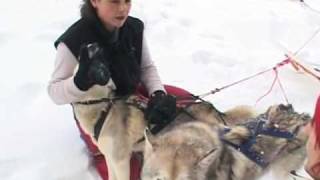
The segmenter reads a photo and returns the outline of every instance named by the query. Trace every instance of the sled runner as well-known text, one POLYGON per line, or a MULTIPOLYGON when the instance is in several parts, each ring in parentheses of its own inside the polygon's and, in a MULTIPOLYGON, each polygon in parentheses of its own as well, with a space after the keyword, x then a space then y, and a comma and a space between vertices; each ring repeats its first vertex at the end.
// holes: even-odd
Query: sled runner
MULTIPOLYGON (((78 121, 76 121, 77 125, 79 129, 81 138, 83 139, 88 149, 90 154, 92 157, 92 161, 96 169, 100 175, 103 180, 108 180, 108 174, 107 165, 105 159, 105 158, 100 152, 97 147, 92 141, 90 136, 84 132, 82 128, 80 126, 78 121)), ((195 100, 191 93, 181 88, 169 85, 165 85, 165 88, 168 94, 178 97, 177 102, 177 106, 180 106, 189 102, 195 100)), ((141 165, 141 159, 138 154, 134 154, 131 158, 130 167, 130 180, 138 180, 140 175, 141 165)), ((136 93, 143 98, 148 99, 148 94, 146 90, 141 86, 139 86, 136 93)))

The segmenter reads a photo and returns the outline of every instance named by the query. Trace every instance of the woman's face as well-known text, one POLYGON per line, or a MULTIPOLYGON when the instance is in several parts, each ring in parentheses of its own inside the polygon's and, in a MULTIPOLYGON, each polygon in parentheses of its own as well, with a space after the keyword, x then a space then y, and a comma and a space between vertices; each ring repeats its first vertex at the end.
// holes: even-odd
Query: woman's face
POLYGON ((91 2, 93 6, 96 10, 98 16, 104 25, 107 30, 112 31, 123 26, 123 25, 127 18, 130 10, 131 8, 131 0, 91 0, 91 2))
POLYGON ((307 163, 305 167, 305 168, 309 173, 311 176, 315 177, 316 180, 320 179, 320 148, 316 148, 315 146, 316 142, 315 129, 310 125, 309 124, 306 130, 309 134, 309 136, 307 144, 307 163))

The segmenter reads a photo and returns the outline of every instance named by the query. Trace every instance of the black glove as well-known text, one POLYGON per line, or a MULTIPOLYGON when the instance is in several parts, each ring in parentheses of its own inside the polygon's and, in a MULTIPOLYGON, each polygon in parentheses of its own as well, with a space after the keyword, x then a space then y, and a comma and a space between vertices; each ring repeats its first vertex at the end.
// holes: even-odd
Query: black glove
POLYGON ((163 127, 169 123, 175 118, 176 110, 176 98, 170 95, 165 94, 164 92, 159 90, 160 91, 157 91, 152 94, 147 106, 145 113, 145 117, 148 121, 149 124, 154 124, 154 125, 163 127))
POLYGON ((108 65, 106 64, 106 60, 104 56, 103 49, 99 47, 97 43, 92 43, 94 44, 89 44, 85 46, 82 46, 80 50, 79 63, 79 67, 74 78, 74 82, 75 84, 80 90, 85 91, 92 87, 92 86, 96 84, 101 85, 106 85, 108 82, 110 78, 110 73, 108 65))

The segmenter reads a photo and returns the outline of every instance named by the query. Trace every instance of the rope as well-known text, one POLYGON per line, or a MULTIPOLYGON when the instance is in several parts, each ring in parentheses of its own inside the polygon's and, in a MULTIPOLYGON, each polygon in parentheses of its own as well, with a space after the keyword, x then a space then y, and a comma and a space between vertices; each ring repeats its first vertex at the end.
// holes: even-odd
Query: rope
MULTIPOLYGON (((210 92, 199 95, 196 97, 202 98, 221 91, 222 90, 230 87, 248 80, 273 70, 275 73, 275 77, 271 86, 267 93, 260 97, 256 102, 256 104, 264 97, 270 93, 274 86, 275 82, 277 82, 287 103, 289 104, 289 102, 287 96, 285 92, 282 84, 278 76, 278 73, 277 68, 278 68, 289 63, 298 71, 301 68, 303 71, 319 80, 320 82, 320 77, 304 66, 302 64, 298 63, 294 56, 301 52, 320 32, 320 26, 312 35, 297 51, 292 54, 289 53, 285 55, 287 59, 279 63, 274 67, 247 77, 226 85, 220 88, 216 88, 216 89, 210 91, 210 92)), ((310 7, 304 0, 300 0, 300 2, 310 9, 320 14, 320 11, 318 11, 310 7)), ((314 68, 315 71, 320 72, 320 70, 316 68, 314 68)))
MULTIPOLYGON (((313 71, 309 69, 297 61, 297 58, 292 54, 289 53, 284 56, 288 57, 288 59, 290 59, 292 65, 296 71, 300 71, 298 70, 303 69, 301 70, 308 74, 320 81, 320 76, 313 72, 311 72, 313 71)), ((313 70, 317 71, 316 69, 313 70)))
POLYGON ((209 91, 211 92, 205 93, 204 94, 197 96, 201 98, 202 98, 212 94, 214 94, 222 90, 230 87, 240 83, 246 81, 255 77, 263 74, 267 72, 272 70, 273 68, 269 69, 268 69, 264 71, 260 72, 250 76, 237 81, 224 86, 220 88, 216 88, 216 89, 209 91))
POLYGON ((311 7, 308 3, 305 2, 305 0, 300 0, 301 5, 302 4, 309 9, 314 12, 318 14, 320 14, 320 11, 311 7))
POLYGON ((279 78, 278 71, 277 69, 287 64, 291 63, 291 59, 289 58, 277 64, 273 69, 274 73, 275 73, 275 77, 269 90, 256 101, 255 105, 257 105, 259 101, 260 101, 269 94, 272 90, 276 82, 277 82, 280 87, 282 94, 283 95, 285 100, 286 100, 287 104, 289 104, 289 101, 283 87, 281 82, 279 78))
MULTIPOLYGON (((295 53, 292 54, 295 55, 296 55, 303 49, 318 35, 320 31, 320 26, 312 35, 303 45, 302 47, 298 49, 295 53)), ((313 8, 307 3, 306 4, 305 0, 300 0, 300 1, 304 6, 308 8, 312 11, 320 15, 320 11, 313 8)), ((320 72, 320 70, 316 68, 312 68, 316 71, 320 72)))
POLYGON ((307 38, 307 41, 294 53, 292 54, 296 55, 306 47, 319 33, 320 31, 320 27, 318 27, 318 28, 312 35, 308 40, 307 38))
MULTIPOLYGON (((259 97, 255 104, 257 105, 258 101, 259 102, 271 92, 274 87, 275 83, 277 82, 281 90, 283 96, 288 105, 289 101, 284 89, 284 88, 279 78, 278 72, 278 68, 279 68, 285 65, 290 64, 293 66, 296 71, 298 71, 301 69, 306 73, 314 77, 320 81, 320 77, 304 66, 298 62, 297 61, 292 54, 286 54, 287 59, 284 60, 276 65, 276 66, 266 70, 262 71, 250 76, 244 78, 232 83, 226 85, 221 87, 222 88, 217 88, 208 92, 197 96, 197 97, 202 98, 221 91, 222 90, 233 86, 253 78, 268 72, 272 70, 275 74, 275 76, 271 86, 267 92, 263 95, 259 97)), ((297 54, 302 48, 295 53, 297 54)))
POLYGON ((272 69, 274 70, 275 76, 275 77, 270 88, 269 89, 265 94, 258 98, 258 99, 255 104, 255 107, 258 103, 258 102, 262 101, 260 100, 262 99, 268 95, 272 90, 278 78, 278 72, 276 68, 272 69))
POLYGON ((284 89, 279 77, 278 77, 277 81, 280 88, 284 97, 286 102, 287 102, 288 105, 289 103, 289 101, 284 89))
MULTIPOLYGON (((292 61, 289 58, 279 63, 275 66, 266 70, 262 71, 250 76, 244 78, 232 83, 226 85, 220 88, 216 88, 216 89, 210 91, 210 92, 199 95, 198 97, 203 98, 212 94, 214 94, 222 90, 233 86, 248 80, 261 75, 270 71, 274 71, 276 76, 273 83, 272 84, 271 89, 268 90, 266 94, 261 97, 263 97, 270 93, 275 83, 278 79, 278 76, 277 69, 285 65, 290 63, 292 61)), ((286 95, 284 95, 285 97, 285 99, 287 99, 286 95)), ((285 92, 283 91, 282 91, 283 93, 285 92)), ((259 100, 261 98, 260 96, 259 100)))

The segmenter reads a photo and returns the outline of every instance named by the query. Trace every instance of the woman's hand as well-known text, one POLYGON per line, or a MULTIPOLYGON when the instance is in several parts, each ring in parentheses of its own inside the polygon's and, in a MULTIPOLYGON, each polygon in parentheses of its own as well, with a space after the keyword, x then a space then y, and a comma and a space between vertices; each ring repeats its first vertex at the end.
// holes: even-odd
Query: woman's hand
MULTIPOLYGON (((170 95, 165 94, 165 92, 161 91, 155 91, 151 96, 147 106, 147 108, 145 112, 145 117, 148 121, 149 124, 154 125, 159 127, 159 129, 160 129, 171 122, 175 117, 176 113, 176 98, 170 95)), ((157 132, 152 132, 155 133, 157 132)))
POLYGON ((93 43, 85 46, 82 46, 80 51, 79 66, 78 70, 74 78, 74 82, 77 87, 82 91, 86 91, 94 85, 96 84, 101 85, 106 85, 108 82, 110 78, 110 73, 108 65, 106 65, 106 61, 104 55, 103 49, 99 47, 97 43, 93 43))

